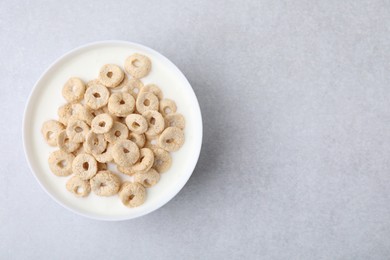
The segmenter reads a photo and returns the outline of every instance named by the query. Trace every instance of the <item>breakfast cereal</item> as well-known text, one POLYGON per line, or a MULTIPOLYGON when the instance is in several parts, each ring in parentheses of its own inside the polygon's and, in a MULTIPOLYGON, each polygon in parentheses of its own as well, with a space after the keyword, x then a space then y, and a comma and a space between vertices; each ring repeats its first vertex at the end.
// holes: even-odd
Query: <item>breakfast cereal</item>
POLYGON ((163 131, 159 137, 158 141, 158 145, 162 148, 170 152, 173 152, 179 150, 184 143, 184 135, 183 131, 179 128, 175 127, 168 127, 163 131))
POLYGON ((130 208, 139 206, 143 204, 146 198, 146 191, 143 185, 136 183, 124 182, 121 187, 120 191, 119 192, 119 196, 122 202, 125 206, 130 207, 130 208))
POLYGON ((103 171, 99 171, 90 181, 91 188, 93 192, 99 196, 110 196, 114 195, 119 192, 118 191, 120 187, 120 179, 118 176, 107 170, 103 171))
POLYGON ((86 135, 86 140, 84 143, 84 149, 87 153, 94 154, 100 154, 105 151, 107 146, 107 142, 102 134, 97 134, 91 131, 86 135))
POLYGON ((62 130, 58 135, 57 140, 57 144, 59 148, 63 151, 67 153, 71 153, 77 150, 81 145, 81 143, 75 143, 70 141, 69 138, 66 133, 66 130, 62 130))
POLYGON ((126 117, 125 121, 128 128, 132 133, 138 134, 142 134, 146 132, 148 128, 148 124, 146 120, 142 115, 136 114, 131 114, 126 117))
POLYGON ((85 140, 86 135, 89 131, 89 127, 84 121, 78 120, 70 120, 66 129, 66 133, 68 137, 71 142, 80 143, 84 142, 85 140))
POLYGON ((93 156, 89 154, 85 153, 84 154, 80 154, 75 157, 72 164, 72 169, 74 174, 84 180, 88 180, 92 178, 97 172, 97 162, 93 156))
POLYGON ((185 120, 183 115, 178 113, 172 113, 165 116, 165 123, 166 127, 177 127, 181 129, 184 129, 185 127, 185 120))
POLYGON ((49 145, 52 146, 57 146, 57 141, 59 133, 65 128, 63 124, 55 120, 47 120, 43 125, 41 129, 41 132, 44 137, 44 138, 49 145))
POLYGON ((120 67, 114 64, 106 64, 100 69, 99 76, 99 81, 105 86, 109 88, 112 88, 117 86, 122 82, 124 77, 124 73, 120 67))
POLYGON ((104 106, 108 103, 109 96, 110 94, 108 89, 104 86, 100 84, 93 84, 86 90, 85 95, 85 101, 86 105, 92 109, 98 109, 104 106))
POLYGON ((42 126, 41 132, 46 142, 51 146, 58 146, 59 150, 50 153, 48 161, 50 170, 57 176, 68 176, 73 174, 66 182, 66 189, 76 197, 85 197, 90 196, 91 191, 98 196, 112 196, 118 193, 120 199, 124 205, 130 208, 139 206, 145 202, 147 194, 146 188, 151 188, 159 182, 162 173, 167 172, 172 164, 172 157, 170 153, 178 150, 184 143, 185 118, 182 114, 178 113, 175 101, 165 98, 161 89, 158 85, 151 83, 145 84, 140 80, 151 72, 151 59, 141 54, 135 53, 125 60, 124 71, 117 64, 106 64, 102 66, 98 74, 98 78, 84 82, 81 78, 72 77, 67 80, 62 89, 62 94, 67 103, 58 108, 58 120, 48 120, 42 126), (122 178, 112 172, 110 165, 116 165, 116 169, 122 178))
POLYGON ((112 127, 109 132, 105 133, 104 136, 107 141, 111 143, 114 143, 119 140, 125 140, 127 139, 129 134, 129 130, 126 125, 115 121, 112 127))
POLYGON ((91 123, 91 130, 97 134, 103 134, 109 132, 109 131, 113 125, 113 117, 106 113, 102 113, 95 116, 91 123))
POLYGON ((149 58, 141 54, 135 53, 127 58, 125 61, 125 66, 124 64, 125 69, 129 74, 135 78, 142 78, 148 75, 151 69, 151 62, 149 58))
POLYGON ((154 156, 154 162, 152 167, 157 170, 160 174, 166 172, 171 166, 172 162, 172 158, 169 152, 168 152, 163 149, 159 148, 155 148, 154 150, 153 148, 154 156))
POLYGON ((155 169, 151 168, 150 170, 144 173, 138 173, 134 175, 134 181, 141 184, 142 185, 146 188, 149 188, 157 184, 160 179, 160 175, 155 169))
POLYGON ((85 86, 84 82, 80 79, 75 77, 71 77, 65 84, 62 90, 62 94, 65 99, 69 102, 76 102, 82 100, 85 92, 85 86))
POLYGON ((130 94, 136 99, 138 95, 140 90, 143 86, 143 82, 138 79, 134 78, 131 79, 130 78, 126 84, 122 89, 122 92, 125 92, 130 94))
POLYGON ((169 99, 164 99, 159 102, 159 111, 164 117, 168 115, 168 114, 175 113, 177 111, 177 107, 175 102, 173 100, 169 99))
POLYGON ((155 136, 159 134, 164 130, 165 124, 164 119, 160 113, 154 110, 149 110, 142 113, 142 115, 146 120, 148 123, 148 130, 145 132, 146 136, 155 136))
POLYGON ((135 107, 135 101, 134 97, 130 94, 125 92, 118 92, 111 94, 111 95, 108 102, 108 111, 112 114, 119 117, 124 117, 133 112, 135 107))
POLYGON ((145 93, 141 93, 137 96, 136 103, 136 110, 141 114, 146 111, 149 110, 158 110, 159 106, 159 102, 157 97, 152 93, 148 92, 143 92, 145 93))
POLYGON ((67 181, 66 185, 66 189, 73 194, 78 197, 85 197, 89 195, 91 190, 91 187, 89 181, 83 180, 79 177, 77 176, 73 176, 67 181))
POLYGON ((112 150, 112 156, 114 160, 118 165, 125 166, 130 166, 134 164, 138 160, 140 156, 140 152, 138 146, 133 142, 129 140, 119 140, 113 145, 112 150))
POLYGON ((75 157, 72 153, 67 153, 61 150, 58 150, 51 153, 48 159, 49 167, 54 174, 61 177, 70 175, 72 172, 72 163, 75 157))

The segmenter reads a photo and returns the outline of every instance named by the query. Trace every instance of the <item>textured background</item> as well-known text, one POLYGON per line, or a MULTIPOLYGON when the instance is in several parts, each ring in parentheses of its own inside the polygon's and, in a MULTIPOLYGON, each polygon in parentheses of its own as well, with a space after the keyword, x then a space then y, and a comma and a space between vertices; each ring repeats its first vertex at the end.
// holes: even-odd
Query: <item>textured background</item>
POLYGON ((271 0, 265 1, 104 1, 0 1, 0 112, 0 163, 0 259, 61 259, 99 258, 178 259, 357 259, 390 259, 390 2, 386 1, 366 0, 286 1, 271 0), (22 114, 28 95, 39 76, 56 58, 73 48, 89 42, 109 39, 129 40, 150 46, 170 58, 187 76, 197 95, 203 112, 204 126, 204 142, 199 162, 188 184, 170 203, 150 215, 130 221, 109 223, 85 219, 64 209, 49 198, 31 176, 24 156, 21 138, 22 114))

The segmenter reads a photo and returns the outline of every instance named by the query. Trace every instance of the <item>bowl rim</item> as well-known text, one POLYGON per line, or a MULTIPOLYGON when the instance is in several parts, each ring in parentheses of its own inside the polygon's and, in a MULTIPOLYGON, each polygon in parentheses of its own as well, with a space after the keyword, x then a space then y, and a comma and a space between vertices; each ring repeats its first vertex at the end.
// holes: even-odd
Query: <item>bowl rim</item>
POLYGON ((24 154, 31 173, 42 189, 57 203, 68 210, 76 214, 90 219, 106 221, 121 221, 128 220, 144 216, 162 207, 177 195, 182 189, 188 181, 194 171, 199 158, 203 139, 203 123, 202 116, 198 99, 191 85, 188 80, 179 68, 170 60, 162 54, 155 50, 142 44, 121 40, 106 40, 102 41, 96 41, 81 45, 66 52, 49 65, 38 78, 30 92, 27 99, 23 114, 22 129, 22 138, 24 154), (134 46, 159 57, 169 66, 173 68, 178 77, 186 83, 195 98, 197 106, 193 109, 197 110, 200 120, 196 130, 199 132, 199 141, 194 148, 193 158, 191 167, 192 169, 186 178, 183 178, 175 190, 168 192, 166 196, 162 198, 160 202, 155 206, 148 209, 143 212, 134 215, 124 216, 100 216, 96 214, 93 215, 81 212, 67 205, 57 198, 50 192, 45 187, 36 174, 30 161, 32 160, 29 155, 27 141, 28 137, 27 135, 28 129, 27 120, 26 118, 32 105, 31 101, 38 86, 42 80, 50 70, 64 59, 76 52, 77 52, 101 45, 109 45, 114 44, 130 45, 134 46))

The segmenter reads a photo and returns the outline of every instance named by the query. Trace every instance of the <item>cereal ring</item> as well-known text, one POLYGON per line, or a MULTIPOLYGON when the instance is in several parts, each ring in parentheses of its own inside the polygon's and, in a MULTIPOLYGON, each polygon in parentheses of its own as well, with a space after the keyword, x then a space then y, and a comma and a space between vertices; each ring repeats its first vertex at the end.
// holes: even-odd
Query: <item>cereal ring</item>
POLYGON ((136 107, 137 111, 141 114, 148 110, 158 110, 159 104, 158 98, 152 93, 148 92, 144 92, 139 94, 136 101, 136 107))
POLYGON ((58 110, 59 121, 65 125, 67 125, 70 120, 73 119, 83 120, 84 121, 88 124, 90 124, 92 119, 93 119, 93 116, 90 110, 89 110, 81 104, 76 103, 76 104, 69 103, 60 107, 58 110))
POLYGON ((116 168, 123 173, 131 176, 137 173, 144 173, 151 169, 153 165, 154 161, 154 155, 152 150, 148 148, 142 148, 140 151, 140 157, 137 163, 133 164, 135 165, 125 166, 121 165, 116 168))
POLYGON ((77 176, 74 176, 68 180, 66 184, 66 188, 69 192, 73 193, 76 197, 85 197, 89 195, 91 190, 91 187, 89 182, 81 179, 81 178, 77 176))
POLYGON ((168 127, 177 127, 183 130, 185 127, 185 120, 183 115, 178 113, 173 113, 166 116, 165 117, 165 126, 168 127))
POLYGON ((109 132, 113 125, 113 119, 109 114, 105 113, 104 113, 96 116, 92 121, 91 125, 91 129, 94 133, 99 134, 103 134, 109 132))
POLYGON ((64 130, 60 132, 58 136, 57 143, 58 147, 63 151, 67 153, 71 153, 75 151, 79 148, 81 144, 79 143, 75 143, 70 141, 66 133, 66 130, 64 130))
POLYGON ((73 104, 72 107, 72 115, 73 116, 69 117, 68 122, 72 120, 81 120, 85 122, 89 125, 91 125, 91 123, 94 117, 92 114, 91 110, 84 106, 80 104, 73 104))
POLYGON ((48 159, 49 167, 54 174, 58 176, 67 176, 71 174, 72 172, 72 163, 75 157, 73 154, 68 154, 61 150, 58 150, 51 153, 48 159))
POLYGON ((119 192, 119 196, 121 200, 124 205, 131 208, 139 206, 145 202, 146 198, 146 192, 145 188, 141 184, 137 183, 124 182, 119 192))
POLYGON ((129 135, 129 140, 132 141, 137 144, 138 147, 141 148, 145 145, 145 135, 141 134, 137 134, 132 132, 129 135))
POLYGON ((165 126, 164 118, 162 116, 159 112, 152 110, 147 110, 149 111, 145 111, 142 115, 146 120, 148 123, 148 130, 144 133, 148 136, 154 136, 159 134, 164 130, 165 126))
POLYGON ((84 82, 80 79, 75 77, 71 77, 65 84, 62 90, 62 94, 66 101, 71 103, 72 102, 76 102, 82 100, 86 89, 84 82))
POLYGON ((156 96, 157 96, 160 101, 163 97, 163 94, 161 90, 157 85, 153 84, 148 84, 141 88, 142 89, 138 92, 141 93, 148 92, 152 93, 156 96))
POLYGON ((99 171, 90 181, 92 191, 96 194, 100 196, 111 196, 117 193, 118 193, 120 186, 120 180, 118 176, 114 174, 107 170, 105 171, 99 171))
POLYGON ((73 119, 83 120, 84 121, 88 124, 90 124, 93 117, 92 114, 88 114, 88 113, 89 112, 84 110, 84 106, 80 104, 75 104, 69 103, 62 106, 58 109, 58 113, 59 121, 65 125, 67 125, 70 120, 73 119))
POLYGON ((97 134, 91 131, 86 135, 86 140, 84 143, 84 149, 87 153, 96 154, 100 154, 104 151, 105 151, 107 146, 107 142, 102 134, 97 134))
POLYGON ((41 132, 46 142, 51 146, 56 146, 58 142, 58 136, 61 131, 65 128, 64 125, 59 122, 55 120, 48 120, 42 125, 41 132))
POLYGON ((73 161, 72 166, 73 173, 77 176, 78 176, 83 180, 88 180, 92 178, 97 172, 97 163, 95 159, 92 155, 84 153, 85 154, 81 154, 77 155, 73 161))
POLYGON ((116 92, 111 95, 108 102, 108 110, 110 113, 120 117, 124 117, 133 112, 135 107, 135 100, 131 94, 123 92, 116 92))
POLYGON ((148 75, 151 69, 151 62, 149 58, 143 55, 136 53, 127 58, 125 61, 125 66, 124 64, 125 69, 129 74, 135 78, 140 78, 144 77, 148 75))
POLYGON ((177 107, 175 102, 172 100, 168 99, 164 99, 159 102, 159 111, 164 117, 168 115, 168 114, 175 113, 177 111, 177 107))
POLYGON ((84 96, 86 104, 86 105, 92 109, 98 109, 104 106, 108 103, 109 95, 109 91, 105 86, 98 84, 89 87, 86 91, 84 96))
POLYGON ((163 131, 159 137, 158 141, 158 145, 165 150, 172 152, 176 151, 180 149, 184 142, 184 135, 183 131, 179 128, 175 127, 168 127, 163 131))
POLYGON ((152 167, 157 170, 160 174, 166 172, 171 166, 172 162, 172 158, 169 152, 165 151, 166 150, 159 148, 155 148, 157 149, 153 149, 154 155, 154 163, 152 167))
POLYGON ((152 168, 154 161, 154 154, 152 150, 148 148, 144 148, 140 149, 140 154, 138 162, 136 163, 132 166, 130 167, 136 172, 143 172, 147 171, 151 168, 152 168))
POLYGON ((139 159, 140 155, 139 149, 137 145, 133 142, 129 140, 118 140, 114 145, 112 149, 112 156, 114 160, 118 165, 125 166, 130 166, 132 165, 139 159))
POLYGON ((148 127, 148 124, 145 118, 142 116, 138 114, 131 114, 127 116, 125 120, 126 124, 130 131, 137 134, 142 134, 147 131, 148 127))
POLYGON ((118 86, 122 81, 124 77, 124 73, 120 67, 114 64, 106 64, 100 69, 99 76, 99 81, 105 86, 109 88, 112 88, 118 86))
POLYGON ((87 134, 89 130, 89 126, 83 121, 79 120, 71 120, 68 124, 67 128, 66 129, 66 133, 68 136, 71 142, 79 143, 84 142, 86 134, 87 134))
POLYGON ((153 149, 155 148, 159 148, 158 145, 158 137, 160 136, 146 136, 146 141, 144 146, 147 148, 153 149))
POLYGON ((127 139, 128 135, 129 135, 129 131, 126 125, 123 124, 115 121, 112 127, 109 132, 104 134, 105 139, 109 142, 112 143, 114 143, 119 140, 123 140, 127 139))
POLYGON ((126 92, 130 94, 136 99, 140 90, 143 86, 143 83, 138 79, 132 78, 128 80, 123 87, 122 92, 126 92))
POLYGON ((141 184, 142 185, 146 188, 149 188, 157 184, 160 178, 160 175, 155 169, 151 168, 150 170, 145 173, 138 173, 134 175, 134 181, 141 184))
POLYGON ((93 154, 93 155, 98 162, 103 163, 111 162, 113 161, 112 152, 112 144, 110 143, 109 142, 106 148, 102 153, 98 154, 93 154))

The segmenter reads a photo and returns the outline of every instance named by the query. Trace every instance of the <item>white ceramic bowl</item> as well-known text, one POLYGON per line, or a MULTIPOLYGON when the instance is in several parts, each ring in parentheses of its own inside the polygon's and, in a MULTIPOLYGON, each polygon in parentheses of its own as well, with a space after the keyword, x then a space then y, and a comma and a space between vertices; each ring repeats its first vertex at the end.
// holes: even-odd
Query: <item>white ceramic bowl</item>
POLYGON ((83 216, 95 219, 115 221, 135 218, 149 213, 161 207, 175 196, 183 187, 193 172, 199 156, 202 140, 202 122, 200 108, 194 92, 186 78, 176 66, 161 54, 147 47, 135 43, 119 41, 103 41, 82 46, 67 53, 52 64, 43 74, 35 85, 31 93, 25 110, 23 126, 23 138, 25 154, 32 172, 44 190, 57 202, 66 208, 83 216), (49 153, 59 148, 51 147, 46 144, 40 132, 43 122, 49 119, 57 119, 57 109, 61 105, 66 103, 61 94, 62 87, 68 78, 74 76, 79 77, 86 81, 96 78, 101 65, 112 63, 123 66, 125 58, 134 52, 143 53, 150 57, 152 61, 152 72, 141 81, 145 83, 154 83, 160 86, 166 98, 174 99, 178 108, 177 112, 183 114, 186 120, 185 137, 186 141, 180 150, 172 154, 172 168, 161 176, 160 182, 152 188, 148 189, 146 202, 138 208, 127 208, 120 201, 119 196, 107 197, 99 197, 92 193, 86 198, 76 198, 65 189, 65 184, 69 177, 57 177, 50 171, 47 160, 49 153))

